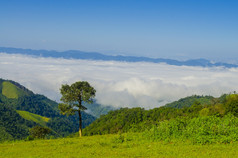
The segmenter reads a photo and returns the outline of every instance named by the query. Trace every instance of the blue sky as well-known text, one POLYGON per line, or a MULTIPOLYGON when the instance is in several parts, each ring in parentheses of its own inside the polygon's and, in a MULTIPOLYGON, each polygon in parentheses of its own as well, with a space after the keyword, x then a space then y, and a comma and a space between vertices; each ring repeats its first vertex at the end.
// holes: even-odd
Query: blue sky
POLYGON ((192 58, 204 58, 221 61, 234 61, 238 62, 238 38, 238 1, 234 0, 132 0, 27 0, 0 0, 0 46, 37 49, 45 49, 62 51, 75 49, 76 50, 99 52, 106 54, 120 54, 127 55, 144 56, 160 58, 187 59, 192 58))

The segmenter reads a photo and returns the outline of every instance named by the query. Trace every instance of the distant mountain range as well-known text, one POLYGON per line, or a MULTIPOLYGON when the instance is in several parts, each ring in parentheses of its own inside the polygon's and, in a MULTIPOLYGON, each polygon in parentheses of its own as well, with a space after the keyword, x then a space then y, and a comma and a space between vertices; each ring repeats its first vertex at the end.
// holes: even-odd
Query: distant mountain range
POLYGON ((204 59, 195 59, 183 61, 173 60, 174 59, 153 58, 144 57, 128 56, 117 55, 115 56, 109 55, 105 55, 100 53, 94 52, 86 52, 75 50, 70 50, 62 52, 55 51, 51 50, 38 50, 26 49, 16 48, 4 47, 0 47, 0 52, 10 54, 16 54, 29 55, 39 57, 48 57, 57 58, 74 59, 95 60, 108 61, 112 61, 133 62, 144 62, 161 63, 165 63, 170 65, 183 66, 192 66, 211 67, 215 67, 219 66, 228 68, 237 67, 238 67, 238 65, 236 64, 232 64, 220 62, 212 62, 208 60, 204 59))

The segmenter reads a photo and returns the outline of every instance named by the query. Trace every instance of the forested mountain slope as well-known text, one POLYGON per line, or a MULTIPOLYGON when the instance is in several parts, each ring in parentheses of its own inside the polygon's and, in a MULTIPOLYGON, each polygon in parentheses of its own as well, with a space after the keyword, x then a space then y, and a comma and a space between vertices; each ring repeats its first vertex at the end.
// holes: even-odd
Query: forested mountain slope
POLYGON ((97 118, 98 118, 102 115, 104 115, 108 113, 110 111, 116 110, 116 108, 112 106, 104 106, 100 104, 95 103, 89 104, 86 103, 85 106, 87 108, 86 112, 96 117, 97 118))
MULTIPOLYGON (((19 84, 13 81, 6 80, 0 79, 0 134, 0 139, 18 139, 26 137, 30 128, 37 125, 46 126, 53 130, 55 136, 65 136, 78 131, 78 120, 77 115, 68 117, 61 115, 58 109, 58 104, 55 102, 42 95, 36 94, 19 84)), ((82 114, 83 123, 83 127, 88 125, 95 120, 95 117, 84 112, 82 114)))
POLYGON ((209 104, 211 103, 213 99, 215 99, 214 97, 210 96, 205 96, 194 95, 190 96, 187 97, 183 98, 182 98, 177 101, 175 101, 171 103, 166 104, 165 106, 168 107, 181 108, 185 107, 189 107, 196 101, 202 104, 209 104))
POLYGON ((112 111, 107 114, 102 116, 87 127, 84 130, 85 135, 104 134, 123 132, 139 132, 144 131, 150 129, 154 126, 157 126, 159 123, 167 120, 168 121, 180 118, 184 118, 185 120, 189 120, 193 118, 197 118, 207 116, 211 116, 222 117, 228 114, 234 115, 235 117, 238 116, 238 94, 231 94, 227 95, 222 95, 221 97, 217 98, 212 97, 208 96, 202 97, 204 96, 195 96, 187 97, 175 102, 162 107, 146 110, 142 108, 122 108, 118 110, 112 111))

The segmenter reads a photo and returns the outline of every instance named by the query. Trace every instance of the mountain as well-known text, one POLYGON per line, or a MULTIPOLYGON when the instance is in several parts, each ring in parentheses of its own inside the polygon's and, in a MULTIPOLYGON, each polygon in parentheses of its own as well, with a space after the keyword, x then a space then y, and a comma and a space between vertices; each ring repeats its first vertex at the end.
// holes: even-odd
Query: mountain
POLYGON ((100 104, 94 103, 90 104, 85 104, 86 109, 87 108, 86 112, 94 116, 94 117, 98 118, 102 115, 105 115, 110 111, 116 110, 116 108, 111 106, 104 106, 100 104))
POLYGON ((38 50, 26 49, 16 48, 4 47, 0 47, 0 52, 4 53, 13 54, 18 54, 29 55, 39 57, 50 57, 55 58, 76 59, 96 60, 109 61, 113 61, 134 62, 144 62, 161 63, 165 63, 170 65, 183 66, 193 66, 210 67, 219 66, 229 68, 234 67, 238 67, 238 65, 220 62, 212 62, 208 60, 204 59, 197 59, 182 61, 174 60, 170 59, 156 58, 141 57, 131 56, 126 56, 118 55, 114 56, 110 55, 105 55, 100 53, 94 52, 86 52, 75 50, 70 50, 62 52, 59 52, 51 50, 38 50))
MULTIPOLYGON (((29 129, 37 125, 49 127, 53 131, 51 135, 58 136, 66 136, 77 131, 78 131, 78 117, 77 115, 66 117, 68 116, 61 115, 58 109, 58 104, 55 102, 42 95, 36 94, 26 88, 18 83, 13 81, 0 79, 0 140, 13 139, 20 139, 25 138, 28 134, 29 129)), ((96 119, 95 117, 82 111, 83 127, 86 127, 96 119)))
POLYGON ((154 126, 158 126, 159 122, 168 121, 181 118, 189 119, 206 116, 215 116, 222 117, 227 114, 231 113, 236 116, 238 116, 238 107, 237 109, 238 101, 238 94, 233 94, 231 95, 223 95, 219 98, 215 98, 211 96, 197 96, 195 95, 184 98, 161 107, 148 110, 139 107, 137 108, 123 108, 112 111, 105 115, 103 115, 88 126, 84 130, 84 135, 106 134, 130 132, 142 132, 150 129, 154 126))
POLYGON ((9 140, 25 138, 28 134, 28 128, 30 128, 37 124, 34 124, 36 123, 26 120, 19 115, 16 110, 2 103, 0 103, 0 142, 2 141, 9 140))
POLYGON ((211 103, 214 98, 215 97, 210 96, 206 96, 192 95, 194 96, 190 96, 183 98, 182 98, 177 101, 175 101, 171 103, 166 104, 165 107, 169 107, 178 108, 190 107, 194 102, 198 102, 202 104, 211 104, 211 103))

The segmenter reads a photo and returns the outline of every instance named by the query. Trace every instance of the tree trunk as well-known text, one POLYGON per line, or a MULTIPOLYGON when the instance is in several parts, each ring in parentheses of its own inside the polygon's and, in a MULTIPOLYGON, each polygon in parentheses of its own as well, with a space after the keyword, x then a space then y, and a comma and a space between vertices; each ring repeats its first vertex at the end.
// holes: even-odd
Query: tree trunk
POLYGON ((79 117, 79 137, 83 136, 82 135, 82 119, 80 110, 78 111, 79 117))

